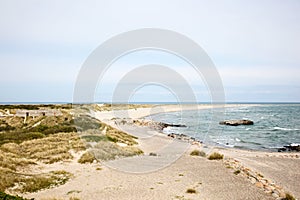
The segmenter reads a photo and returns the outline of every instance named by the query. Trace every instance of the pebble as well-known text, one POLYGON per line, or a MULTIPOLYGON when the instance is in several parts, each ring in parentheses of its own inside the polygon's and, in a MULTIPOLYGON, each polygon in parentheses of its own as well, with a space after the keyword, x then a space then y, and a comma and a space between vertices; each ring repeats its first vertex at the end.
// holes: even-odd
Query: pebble
POLYGON ((256 179, 252 177, 250 177, 250 180, 252 184, 255 184, 256 183, 256 179))
POLYGON ((277 193, 273 192, 272 195, 274 198, 278 198, 279 196, 277 193))

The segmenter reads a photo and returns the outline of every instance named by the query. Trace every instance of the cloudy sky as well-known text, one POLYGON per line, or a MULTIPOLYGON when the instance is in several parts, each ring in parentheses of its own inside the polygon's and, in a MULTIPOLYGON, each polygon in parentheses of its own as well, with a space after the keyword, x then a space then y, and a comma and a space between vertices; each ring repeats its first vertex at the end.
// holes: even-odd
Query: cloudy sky
MULTIPOLYGON (((93 50, 110 38, 124 32, 144 28, 157 28, 171 30, 182 34, 190 38, 203 48, 215 65, 222 79, 227 102, 300 102, 300 1, 294 0, 220 1, 179 0, 123 1, 112 0, 108 1, 40 0, 0 0, 0 102, 72 102, 75 82, 82 65, 93 50)), ((155 63, 165 65, 178 72, 186 79, 193 90, 198 101, 210 101, 210 94, 201 76, 195 75, 191 66, 175 56, 162 52, 145 50, 125 56, 113 63, 107 72, 101 79, 95 93, 95 101, 110 101, 114 90, 120 79, 135 67, 151 63, 155 63)), ((140 87, 131 97, 131 101, 176 101, 176 94, 158 85, 140 87)))

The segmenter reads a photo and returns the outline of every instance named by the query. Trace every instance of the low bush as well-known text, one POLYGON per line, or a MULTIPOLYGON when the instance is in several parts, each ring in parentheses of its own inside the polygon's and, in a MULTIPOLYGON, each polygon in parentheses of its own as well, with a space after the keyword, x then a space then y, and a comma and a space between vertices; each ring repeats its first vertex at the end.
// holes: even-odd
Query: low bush
POLYGON ((188 193, 192 194, 196 193, 196 190, 192 188, 188 188, 190 189, 187 189, 186 193, 188 193))
POLYGON ((286 197, 282 199, 285 200, 296 200, 291 194, 287 193, 286 192, 286 197))
POLYGON ((223 155, 219 153, 215 152, 213 153, 210 155, 209 155, 208 159, 211 160, 219 160, 223 159, 224 155, 223 155))
POLYGON ((93 153, 92 153, 88 151, 89 152, 86 152, 82 155, 78 161, 78 163, 84 164, 87 163, 93 163, 94 159, 95 161, 96 159, 93 153))
POLYGON ((206 157, 206 153, 202 151, 197 150, 193 150, 190 154, 192 156, 199 156, 206 157))

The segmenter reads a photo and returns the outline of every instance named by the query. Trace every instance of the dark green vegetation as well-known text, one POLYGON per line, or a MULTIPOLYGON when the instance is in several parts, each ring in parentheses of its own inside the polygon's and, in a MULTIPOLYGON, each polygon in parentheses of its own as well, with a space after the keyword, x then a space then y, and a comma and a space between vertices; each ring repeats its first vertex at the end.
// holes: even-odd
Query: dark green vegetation
MULTIPOLYGON (((29 200, 18 196, 13 196, 0 191, 0 200, 29 200)), ((31 200, 33 200, 32 198, 31 200)))
POLYGON ((16 105, 18 104, 6 105, 1 105, 0 103, 0 110, 4 110, 9 109, 9 110, 13 109, 36 110, 48 108, 49 109, 70 109, 72 108, 72 104, 46 104, 34 105, 29 104, 29 105, 22 104, 16 105))

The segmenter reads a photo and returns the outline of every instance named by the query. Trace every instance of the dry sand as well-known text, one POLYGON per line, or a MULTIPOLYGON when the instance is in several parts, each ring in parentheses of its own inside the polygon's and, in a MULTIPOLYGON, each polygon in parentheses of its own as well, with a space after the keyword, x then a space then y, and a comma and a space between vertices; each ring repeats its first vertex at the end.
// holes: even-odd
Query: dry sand
MULTIPOLYGON (((166 106, 158 108, 141 108, 124 112, 123 111, 94 113, 97 118, 139 137, 139 147, 145 152, 144 156, 122 159, 105 163, 85 164, 83 165, 75 162, 79 155, 71 162, 58 163, 45 166, 39 171, 47 171, 59 169, 63 169, 74 174, 74 177, 64 185, 30 194, 24 196, 39 199, 47 199, 51 198, 68 199, 71 197, 77 197, 81 199, 127 199, 200 199, 206 199, 210 200, 219 199, 229 200, 236 199, 251 199, 255 200, 266 199, 276 199, 271 195, 265 193, 262 189, 257 187, 244 177, 239 175, 235 175, 231 169, 226 168, 223 161, 211 161, 205 158, 196 156, 190 156, 189 153, 192 149, 201 148, 197 145, 192 145, 174 140, 162 134, 153 131, 146 127, 117 126, 111 118, 116 117, 124 118, 122 117, 140 118, 154 113, 176 111, 182 109, 175 106, 166 106), (196 189, 196 194, 189 194, 185 192, 188 188, 196 189), (149 152, 155 152, 159 156, 149 156, 149 152), (161 165, 163 160, 167 160, 166 165, 161 165), (176 147, 171 151, 170 146, 176 147), (146 169, 151 172, 144 173, 146 169), (119 170, 113 168, 121 167, 119 170), (148 169, 147 166, 153 166, 148 169), (171 165, 167 165, 169 161, 171 165)), ((272 153, 267 153, 244 151, 229 149, 216 149, 228 156, 238 159, 245 165, 258 171, 267 177, 284 187, 286 190, 299 197, 299 158, 281 158, 274 156, 267 156, 272 153)), ((190 106, 183 109, 195 109, 190 106)))

